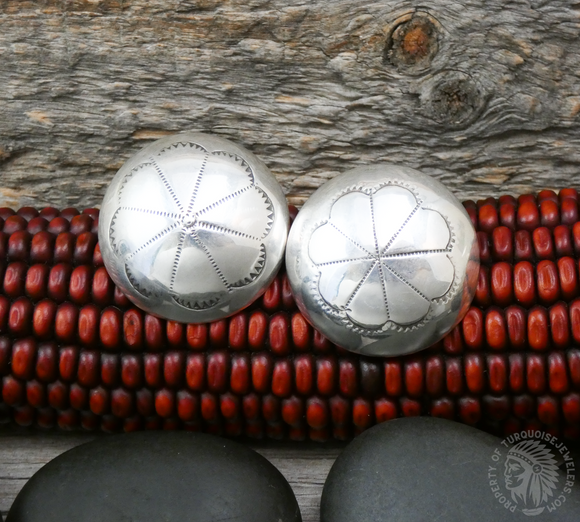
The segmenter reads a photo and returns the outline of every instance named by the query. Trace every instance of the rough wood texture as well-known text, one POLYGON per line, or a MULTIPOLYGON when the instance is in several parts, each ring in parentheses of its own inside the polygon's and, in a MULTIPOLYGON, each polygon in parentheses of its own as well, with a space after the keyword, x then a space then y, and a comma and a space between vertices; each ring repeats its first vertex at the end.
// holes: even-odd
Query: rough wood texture
MULTIPOLYGON (((96 439, 95 435, 76 433, 46 433, 0 428, 0 512, 5 517, 14 499, 29 478, 42 466, 65 451, 78 445, 96 439)), ((297 497, 304 522, 318 522, 320 498, 324 482, 332 464, 345 445, 295 444, 269 443, 250 445, 268 459, 283 473, 291 485, 297 497)))
POLYGON ((18 207, 24 204, 86 207, 98 205, 108 182, 126 158, 150 140, 185 128, 213 132, 240 142, 262 157, 281 181, 292 202, 299 203, 324 180, 357 165, 380 161, 405 163, 439 177, 463 198, 570 185, 579 165, 580 59, 580 3, 572 1, 437 0, 427 8, 419 1, 303 0, 25 0, 0 2, 0 173, 0 204, 18 207))

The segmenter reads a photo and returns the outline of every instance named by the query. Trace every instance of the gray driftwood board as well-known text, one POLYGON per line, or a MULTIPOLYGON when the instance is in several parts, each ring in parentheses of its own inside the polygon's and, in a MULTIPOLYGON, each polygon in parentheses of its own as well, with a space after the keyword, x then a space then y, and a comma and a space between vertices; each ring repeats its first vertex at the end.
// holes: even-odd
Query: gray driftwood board
MULTIPOLYGON (((494 0, 435 0, 427 5, 419 1, 299 0, 0 0, 0 206, 98 207, 110 178, 129 156, 151 140, 185 129, 215 133, 235 140, 260 156, 274 172, 292 203, 301 204, 313 190, 330 177, 361 164, 388 161, 419 168, 445 182, 462 199, 577 185, 580 160, 580 3, 573 1, 551 0, 504 1, 494 0)), ((25 480, 46 461, 91 436, 26 435, 0 431, 0 509, 4 514, 25 480)), ((260 449, 287 474, 301 501, 305 522, 315 522, 322 481, 340 449, 326 446, 267 446, 260 449)))
POLYGON ((408 164, 440 178, 463 198, 570 185, 579 165, 580 59, 580 3, 560 0, 501 1, 497 0, 439 0, 426 4, 418 1, 304 0, 4 0, 0 2, 0 164, 1 174, 0 205, 20 206, 24 204, 86 207, 98 205, 109 180, 122 163, 149 140, 184 129, 212 132, 236 140, 262 157, 283 185, 291 201, 299 204, 324 180, 357 165, 385 161, 408 164))

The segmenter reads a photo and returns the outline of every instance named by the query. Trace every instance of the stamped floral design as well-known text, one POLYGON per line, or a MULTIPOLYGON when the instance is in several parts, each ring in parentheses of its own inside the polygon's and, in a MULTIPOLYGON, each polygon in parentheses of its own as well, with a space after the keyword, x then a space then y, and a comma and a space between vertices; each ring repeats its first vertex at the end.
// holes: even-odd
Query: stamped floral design
POLYGON ((423 207, 413 192, 402 186, 387 185, 373 190, 353 190, 339 197, 331 207, 329 219, 312 233, 309 243, 309 256, 319 270, 318 290, 325 303, 340 316, 345 316, 356 325, 371 330, 383 330, 391 325, 408 326, 418 323, 428 315, 433 301, 445 295, 453 285, 455 270, 449 256, 454 241, 447 221, 439 212, 423 207))
POLYGON ((251 283, 258 277, 264 267, 266 254, 264 240, 272 227, 274 210, 270 200, 263 190, 256 186, 252 169, 244 159, 235 154, 220 151, 210 152, 196 143, 176 143, 145 160, 124 177, 118 197, 118 207, 111 222, 110 234, 114 251, 124 259, 127 276, 137 291, 146 296, 154 295, 160 288, 171 293, 176 302, 190 309, 203 310, 219 304, 221 297, 251 283), (148 185, 149 190, 131 190, 133 185, 140 187, 148 185))

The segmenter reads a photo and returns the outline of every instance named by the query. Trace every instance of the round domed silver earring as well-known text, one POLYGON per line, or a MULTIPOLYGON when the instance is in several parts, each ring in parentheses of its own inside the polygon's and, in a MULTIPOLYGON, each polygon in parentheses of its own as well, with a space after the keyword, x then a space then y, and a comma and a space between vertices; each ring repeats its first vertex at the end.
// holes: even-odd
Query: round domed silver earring
POLYGON ((464 316, 475 293, 479 270, 479 256, 475 231, 463 206, 443 185, 431 177, 409 168, 385 164, 358 168, 338 176, 319 188, 306 203, 295 220, 289 235, 286 256, 286 269, 299 308, 309 321, 333 342, 351 351, 367 355, 394 356, 418 351, 441 339, 464 316))
POLYGON ((148 312, 171 320, 194 323, 216 320, 233 314, 247 306, 267 289, 282 262, 288 230, 289 216, 285 197, 279 185, 264 163, 247 150, 225 139, 200 133, 188 132, 164 138, 150 144, 127 161, 113 179, 103 200, 99 222, 99 242, 105 266, 115 283, 139 307, 148 312))

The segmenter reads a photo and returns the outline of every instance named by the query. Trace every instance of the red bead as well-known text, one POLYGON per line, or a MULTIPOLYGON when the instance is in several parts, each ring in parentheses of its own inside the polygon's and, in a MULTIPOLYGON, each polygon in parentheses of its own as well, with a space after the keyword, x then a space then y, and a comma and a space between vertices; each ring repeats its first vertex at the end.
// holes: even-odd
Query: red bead
POLYGON ((539 262, 536 268, 537 276, 537 290, 540 303, 548 306, 556 302, 560 298, 559 277, 556 265, 553 261, 544 260, 539 262))
POLYGON ((527 201, 520 202, 517 212, 517 216, 516 220, 518 228, 530 231, 538 227, 540 223, 540 217, 539 213, 538 208, 535 202, 527 200, 527 201))
POLYGON ((461 324, 464 342, 469 350, 480 350, 483 344, 483 324, 484 322, 483 315, 480 309, 475 307, 470 307, 461 324))
POLYGON ((27 295, 34 301, 38 301, 46 297, 48 279, 49 267, 43 264, 37 264, 31 266, 28 270, 26 275, 25 290, 27 295))
POLYGON ((390 359, 386 359, 384 363, 385 389, 388 395, 392 397, 398 397, 402 395, 403 391, 403 384, 401 364, 399 359, 394 358, 390 359))
POLYGON ((512 277, 512 268, 508 263, 500 262, 493 265, 491 269, 491 289, 493 301, 496 304, 500 306, 507 306, 513 302, 513 293, 514 293, 512 277))
POLYGON ((91 232, 84 232, 77 236, 74 247, 73 258, 75 264, 88 264, 92 262, 95 247, 98 239, 96 234, 91 232))
POLYGON ((47 226, 47 231, 55 235, 58 235, 64 232, 68 232, 70 225, 69 221, 64 218, 60 216, 57 216, 49 221, 48 228, 47 226))
POLYGON ((205 355, 201 353, 192 353, 187 356, 186 368, 185 373, 187 385, 193 391, 203 391, 205 388, 205 355))
POLYGON ((28 224, 27 220, 20 216, 16 215, 12 215, 4 219, 3 232, 9 235, 11 235, 19 231, 25 230, 28 224))
POLYGON ((521 261, 514 266, 514 294, 517 301, 523 306, 527 308, 533 306, 536 300, 536 283, 533 265, 527 261, 521 261))
POLYGON ((48 402, 49 406, 58 410, 66 410, 69 406, 69 390, 68 385, 60 381, 56 381, 47 385, 48 402))
POLYGON ((353 423, 355 427, 361 430, 366 429, 372 425, 374 420, 374 409, 372 403, 365 399, 358 398, 353 401, 352 411, 352 415, 353 423))
POLYGON ((529 311, 528 316, 528 326, 527 333, 529 345, 531 349, 540 351, 547 350, 550 345, 548 326, 548 315, 546 309, 540 306, 536 306, 529 311))
POLYGON ((421 403, 417 400, 411 399, 403 396, 400 400, 400 408, 402 416, 409 417, 420 416, 422 412, 421 403))
MULTIPOLYGON (((56 343, 52 342, 47 342, 38 344, 38 349, 36 362, 35 373, 36 377, 40 382, 47 383, 54 381, 58 375, 58 351, 56 343)), ((1 373, 1 366, 0 369, 0 374, 1 373)))
POLYGON ((124 386, 129 389, 137 389, 142 388, 144 376, 143 361, 141 356, 130 354, 124 354, 121 358, 121 380, 124 386))
POLYGON ((24 230, 13 233, 9 238, 8 243, 7 255, 8 261, 21 261, 25 262, 29 259, 31 242, 31 237, 30 233, 24 230))
POLYGON ((489 388, 493 393, 500 394, 506 393, 507 389, 507 373, 508 375, 507 359, 505 355, 491 354, 487 356, 487 365, 489 381, 489 388))
POLYGON ((270 389, 270 385, 272 378, 273 361, 269 353, 260 353, 252 357, 252 382, 254 390, 259 393, 267 393, 270 389))
POLYGON ((273 423, 279 421, 281 417, 281 402, 279 398, 273 395, 269 394, 262 397, 262 415, 265 421, 269 423, 273 423))
POLYGON ((78 319, 78 336, 79 340, 83 345, 91 347, 97 344, 99 340, 100 309, 96 305, 91 303, 84 306, 80 309, 78 319))
POLYGON ((358 391, 358 378, 355 363, 350 359, 341 359, 339 362, 339 388, 341 393, 346 397, 355 397, 358 391))
POLYGON ((514 251, 513 244, 513 233, 508 227, 502 226, 496 228, 492 231, 491 244, 491 249, 492 255, 495 261, 513 262, 514 251))
POLYGON ((282 287, 281 291, 282 297, 282 302, 284 309, 290 311, 294 310, 297 306, 293 296, 293 294, 287 273, 283 272, 281 277, 282 287))
POLYGON ((560 419, 559 406, 558 401, 556 398, 549 396, 545 396, 537 398, 537 410, 538 420, 542 423, 549 426, 554 426, 558 424, 560 419))
POLYGON ((573 256, 574 252, 570 228, 566 225, 560 225, 555 227, 553 231, 553 235, 554 245, 556 257, 567 256, 573 256))
POLYGON ((432 397, 439 397, 445 392, 445 372, 444 359, 439 355, 433 355, 428 358, 425 365, 425 384, 426 392, 432 397))
POLYGON ((103 385, 110 387, 115 387, 119 384, 120 376, 120 359, 118 354, 102 353, 101 356, 101 380, 103 385))
POLYGON ((508 345, 508 333, 505 318, 502 310, 494 308, 490 308, 487 312, 485 319, 485 330, 487 343, 490 348, 495 351, 502 351, 506 349, 508 345))
POLYGON ((282 302, 281 295, 281 284, 280 277, 276 276, 270 285, 267 289, 262 299, 262 303, 265 310, 269 312, 273 312, 279 310, 281 306, 282 302))
POLYGON ((562 224, 567 225, 571 225, 578 222, 578 208, 577 201, 571 198, 566 198, 561 201, 560 213, 561 211, 561 220, 562 224))
POLYGON ((556 197, 556 201, 549 199, 540 201, 540 221, 543 226, 552 228, 560 224, 560 219, 558 202, 556 197))
POLYGON ((321 429, 327 426, 329 421, 329 415, 328 406, 325 400, 316 396, 308 398, 306 402, 306 421, 309 426, 315 429, 321 429))
POLYGON ((206 348, 208 344, 208 338, 209 334, 207 324, 187 324, 186 329, 186 338, 188 346, 193 350, 202 350, 206 348))
POLYGON ((49 263, 53 261, 55 236, 51 233, 47 231, 41 231, 34 234, 31 241, 30 250, 30 263, 49 263))
POLYGON ((228 421, 235 421, 240 418, 241 410, 241 401, 239 397, 228 392, 220 396, 220 410, 222 417, 228 421))
POLYGON ((58 306, 55 316, 55 324, 54 326, 55 338, 59 341, 66 343, 71 343, 77 341, 77 330, 79 314, 78 308, 70 302, 65 302, 58 306))
POLYGON ((65 263, 61 263, 54 265, 50 271, 47 288, 47 295, 58 303, 60 303, 66 300, 68 296, 69 282, 72 271, 72 266, 65 263))
POLYGON ((58 234, 55 241, 54 250, 54 263, 63 263, 72 264, 74 260, 74 249, 76 241, 76 236, 75 236, 69 232, 63 232, 58 234))
POLYGON ((501 225, 505 226, 514 231, 516 227, 516 203, 504 203, 500 204, 499 211, 499 216, 501 225))
POLYGON ((319 393, 325 396, 333 395, 337 392, 338 378, 338 364, 336 358, 332 356, 325 356, 324 355, 316 357, 316 387, 319 393))
POLYGON ((76 235, 91 231, 93 220, 90 215, 84 214, 80 214, 72 218, 70 222, 70 232, 76 235))
POLYGON ((150 390, 146 388, 142 388, 135 393, 135 397, 136 401, 135 403, 137 412, 141 415, 145 417, 150 417, 154 415, 155 411, 154 398, 153 394, 150 390))
POLYGON ((100 353, 96 350, 90 350, 84 349, 80 351, 77 377, 78 383, 88 388, 91 388, 97 385, 99 381, 100 371, 100 353))
POLYGON ((486 419, 489 419, 493 421, 501 421, 507 418, 510 413, 510 398, 506 395, 499 396, 485 395, 484 396, 482 401, 486 419))
POLYGON ((559 284, 563 300, 569 301, 578 296, 579 290, 576 263, 572 257, 564 257, 557 260, 557 265, 559 280, 559 284))
POLYGON ((268 323, 269 319, 266 313, 260 310, 255 310, 250 316, 248 323, 248 343, 251 350, 256 351, 263 349, 265 345, 266 336, 268 329, 268 323))
POLYGON ((245 354, 233 354, 231 361, 230 388, 233 392, 240 395, 244 395, 249 392, 251 383, 250 367, 251 368, 249 355, 245 354))
POLYGON ((564 419, 568 424, 573 425, 578 425, 580 422, 580 395, 576 393, 572 393, 562 398, 562 412, 564 419))
POLYGON ((122 328, 123 322, 123 314, 117 307, 107 307, 101 314, 99 328, 99 337, 104 348, 110 350, 116 350, 120 348, 123 336, 122 328))
POLYGON ((470 393, 478 395, 482 393, 485 386, 485 380, 484 373, 486 369, 483 357, 479 354, 467 354, 465 357, 465 379, 467 387, 470 393))
POLYGON ((558 348, 563 349, 567 347, 570 343, 570 330, 568 308, 564 302, 557 303, 549 309, 549 318, 551 337, 553 345, 558 348))
POLYGON ((50 300, 43 300, 36 305, 33 314, 32 323, 34 335, 40 339, 50 339, 54 334, 54 320, 57 310, 57 306, 55 302, 50 300))
MULTIPOLYGON (((164 378, 166 386, 173 388, 177 388, 182 386, 185 367, 185 353, 182 351, 172 350, 174 351, 167 352, 164 357, 164 378)), ((210 367, 208 364, 208 371, 210 367)))
POLYGON ((89 402, 89 395, 87 389, 75 383, 70 386, 69 393, 69 401, 71 408, 78 410, 82 410, 86 408, 89 402))
POLYGON ((488 234, 482 231, 478 231, 476 234, 478 245, 480 263, 485 265, 490 264, 492 259, 491 256, 490 240, 488 234))
POLYGON ((374 401, 374 412, 375 418, 377 423, 381 423, 398 417, 398 411, 397 402, 392 399, 388 398, 381 398, 374 401))
POLYGON ((283 421, 290 426, 298 428, 304 424, 305 416, 304 400, 294 395, 282 401, 281 412, 283 421))
POLYGON ((312 328, 300 312, 297 312, 293 314, 291 321, 291 330, 293 343, 296 350, 301 352, 310 350, 311 342, 312 328))
POLYGON ((71 274, 69 286, 69 296, 72 301, 77 304, 85 304, 89 302, 91 295, 91 289, 92 269, 87 265, 83 265, 75 268, 71 274))
POLYGON ((510 390, 514 393, 524 393, 526 386, 526 363, 524 359, 524 355, 521 353, 513 353, 509 355, 509 382, 510 390))
POLYGON ((66 382, 71 382, 76 378, 78 365, 79 351, 77 347, 73 346, 65 346, 60 348, 59 353, 59 364, 58 368, 59 372, 59 378, 66 382))
POLYGON ((292 366, 289 360, 285 359, 282 359, 275 362, 272 374, 272 393, 279 397, 288 397, 292 392, 292 385, 293 377, 292 366))
POLYGON ((404 368, 405 382, 405 386, 408 396, 415 398, 419 397, 423 394, 424 386, 424 374, 421 360, 417 358, 409 358, 405 360, 404 368))
POLYGON ((213 347, 218 348, 223 348, 227 347, 228 333, 228 322, 224 319, 210 323, 210 329, 209 333, 210 343, 213 347))
POLYGON ((111 393, 111 413, 115 416, 121 418, 126 418, 132 416, 134 409, 134 401, 133 394, 123 388, 116 388, 111 393))
POLYGON ((569 390, 569 382, 567 372, 565 356, 563 352, 551 352, 548 356, 548 381, 550 392, 557 394, 566 394, 569 390))
POLYGON ((351 405, 350 401, 344 398, 339 395, 336 395, 329 399, 330 413, 331 413, 332 423, 337 426, 343 426, 350 423, 351 413, 351 405))
POLYGON ((248 332, 248 318, 247 314, 242 312, 237 314, 230 319, 229 326, 229 339, 228 343, 230 349, 238 351, 245 350, 247 346, 248 332))
POLYGON ((312 393, 314 382, 314 363, 310 354, 299 354, 294 359, 294 366, 295 384, 296 392, 302 395, 309 395, 312 393))
POLYGON ((290 321, 288 315, 284 312, 280 312, 270 317, 269 328, 269 342, 271 351, 278 356, 288 355, 290 352, 290 321))
POLYGON ((535 399, 531 396, 527 394, 514 397, 512 406, 513 414, 518 418, 524 420, 531 418, 535 413, 536 406, 535 399))
MULTIPOLYGON (((361 394, 366 398, 374 398, 381 392, 383 379, 381 372, 381 367, 371 359, 361 358, 359 361, 360 376, 361 394)), ((418 358, 417 360, 421 367, 421 362, 418 358)))
POLYGON ((8 318, 8 328, 13 335, 17 337, 28 335, 30 333, 32 324, 32 319, 34 308, 32 302, 28 299, 24 297, 20 297, 14 301, 10 307, 8 318))
POLYGON ((4 273, 3 289, 6 296, 10 298, 16 298, 23 295, 25 288, 25 282, 27 267, 23 262, 13 262, 8 265, 4 273))
POLYGON ((145 333, 145 343, 147 348, 152 351, 158 351, 162 349, 164 345, 163 335, 164 329, 162 320, 149 314, 145 314, 145 325, 144 329, 145 333))
POLYGON ((200 401, 198 395, 192 393, 187 390, 182 390, 177 393, 177 415, 182 421, 187 422, 197 421, 199 419, 200 401))
POLYGON ((458 410, 459 418, 465 423, 470 425, 474 425, 478 423, 481 418, 481 406, 478 398, 466 396, 459 399, 458 404, 458 410))
POLYGON ((460 328, 456 326, 443 338, 443 346, 445 352, 451 355, 459 354, 463 352, 463 341, 460 328))
POLYGON ((105 306, 112 303, 114 288, 114 284, 104 266, 101 266, 95 270, 92 281, 92 285, 91 289, 93 301, 97 304, 105 306))
POLYGON ((15 341, 12 347, 12 358, 11 365, 13 375, 18 378, 24 380, 32 379, 34 374, 37 352, 37 347, 35 341, 30 338, 25 339, 20 339, 15 341))
POLYGON ((451 420, 455 419, 455 407, 453 401, 450 399, 445 397, 435 400, 431 403, 430 414, 432 417, 445 418, 451 420))
POLYGON ((485 232, 490 232, 499 225, 499 218, 497 210, 493 205, 489 204, 485 204, 480 207, 479 210, 478 220, 479 224, 479 229, 485 232))
POLYGON ((505 309, 505 318, 507 326, 509 342, 513 350, 514 349, 524 349, 527 345, 527 314, 524 309, 516 305, 512 305, 505 309))
POLYGON ((534 254, 532 243, 532 236, 528 230, 516 230, 514 237, 514 261, 529 261, 533 260, 534 254))
MULTIPOLYGON (((165 388, 155 391, 155 410, 158 415, 163 418, 169 418, 174 414, 175 408, 175 395, 173 391, 165 388)), ((214 400, 213 409, 217 411, 217 405, 214 397, 212 396, 214 400)), ((204 408, 203 404, 204 400, 202 398, 202 414, 204 408)), ((209 394, 204 394, 204 397, 211 395, 209 394)), ((210 418, 205 420, 211 420, 210 418)))
POLYGON ((220 351, 216 351, 209 354, 207 358, 207 386, 209 391, 216 393, 224 393, 227 389, 229 378, 229 356, 226 352, 220 351))
POLYGON ((242 407, 244 418, 249 421, 256 421, 259 419, 261 410, 261 397, 254 393, 250 393, 243 396, 242 401, 242 407))
POLYGON ((546 392, 546 369, 543 355, 535 354, 527 354, 526 361, 526 378, 528 390, 531 393, 535 395, 540 395, 546 392))

